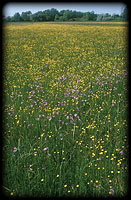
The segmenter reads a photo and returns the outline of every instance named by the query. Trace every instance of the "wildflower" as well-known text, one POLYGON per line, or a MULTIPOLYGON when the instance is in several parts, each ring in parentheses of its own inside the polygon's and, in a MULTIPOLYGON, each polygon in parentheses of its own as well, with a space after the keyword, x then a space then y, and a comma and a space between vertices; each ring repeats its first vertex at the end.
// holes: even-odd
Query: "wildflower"
POLYGON ((13 196, 13 192, 11 192, 10 195, 13 196))
POLYGON ((99 188, 99 185, 96 185, 96 188, 99 188))
POLYGON ((120 154, 123 155, 125 153, 122 151, 120 151, 120 154))
POLYGON ((42 178, 41 181, 42 182, 45 180, 42 178))
POLYGON ((57 177, 58 179, 59 175, 58 173, 56 177, 57 177))
POLYGON ((115 189, 111 188, 109 194, 114 195, 114 190, 115 189))
POLYGON ((67 185, 67 184, 65 184, 64 186, 66 189, 67 185))
POLYGON ((79 186, 77 183, 76 187, 78 188, 79 186))
POLYGON ((17 150, 17 148, 15 146, 13 149, 13 152, 16 152, 17 150))
POLYGON ((92 153, 92 157, 95 157, 95 153, 92 153))
POLYGON ((37 152, 34 152, 34 156, 37 156, 37 152))
POLYGON ((49 120, 50 122, 52 118, 52 117, 50 115, 49 120))
POLYGON ((46 147, 42 150, 44 151, 48 150, 48 147, 46 147))
POLYGON ((74 116, 77 117, 77 114, 75 112, 74 116))
POLYGON ((36 118, 37 121, 41 120, 39 119, 41 118, 36 118))

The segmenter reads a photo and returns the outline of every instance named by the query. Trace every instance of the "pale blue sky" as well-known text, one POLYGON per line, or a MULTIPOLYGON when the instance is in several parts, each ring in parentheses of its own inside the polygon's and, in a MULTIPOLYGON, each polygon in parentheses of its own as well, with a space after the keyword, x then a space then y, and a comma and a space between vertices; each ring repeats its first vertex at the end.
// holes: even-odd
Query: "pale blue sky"
POLYGON ((111 15, 115 13, 116 14, 121 14, 121 13, 126 5, 122 3, 108 3, 110 2, 104 3, 60 3, 62 2, 56 3, 52 3, 54 2, 48 3, 23 3, 19 2, 21 3, 7 3, 3 8, 3 14, 6 18, 8 16, 12 16, 17 12, 21 13, 26 11, 30 11, 33 13, 34 13, 38 11, 42 11, 47 9, 56 8, 58 11, 63 10, 68 10, 66 9, 79 11, 86 12, 90 11, 89 12, 93 11, 97 14, 106 13, 112 14, 111 15))

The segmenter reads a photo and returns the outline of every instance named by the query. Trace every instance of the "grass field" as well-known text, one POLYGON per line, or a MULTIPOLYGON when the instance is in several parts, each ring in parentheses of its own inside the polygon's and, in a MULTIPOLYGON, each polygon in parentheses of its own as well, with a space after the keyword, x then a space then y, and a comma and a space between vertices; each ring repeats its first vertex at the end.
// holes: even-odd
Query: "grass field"
POLYGON ((101 24, 93 26, 66 24, 47 24, 44 23, 26 24, 17 24, 5 25, 3 28, 3 44, 4 48, 3 73, 3 191, 7 196, 32 197, 57 197, 62 196, 79 197, 111 197, 109 196, 121 197, 127 195, 128 185, 127 181, 128 173, 128 118, 127 114, 128 102, 127 96, 128 92, 127 81, 128 74, 127 67, 128 60, 127 55, 127 27, 117 23, 117 26, 113 25, 105 26, 101 24))

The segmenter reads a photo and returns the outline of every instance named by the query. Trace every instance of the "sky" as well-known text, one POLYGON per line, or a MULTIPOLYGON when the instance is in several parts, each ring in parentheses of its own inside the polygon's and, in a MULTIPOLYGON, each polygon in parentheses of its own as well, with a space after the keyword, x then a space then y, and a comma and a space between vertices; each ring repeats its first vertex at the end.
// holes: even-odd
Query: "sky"
POLYGON ((30 11, 33 13, 37 12, 38 11, 43 11, 47 9, 55 8, 59 11, 61 10, 65 10, 69 9, 70 10, 74 10, 84 12, 89 12, 93 11, 97 14, 103 14, 107 13, 111 14, 111 15, 115 13, 120 15, 123 10, 126 6, 125 4, 121 3, 68 3, 64 3, 58 2, 60 3, 56 3, 50 2, 52 3, 8 3, 4 5, 3 10, 3 16, 7 17, 8 16, 12 16, 17 12, 21 13, 26 11, 30 11))

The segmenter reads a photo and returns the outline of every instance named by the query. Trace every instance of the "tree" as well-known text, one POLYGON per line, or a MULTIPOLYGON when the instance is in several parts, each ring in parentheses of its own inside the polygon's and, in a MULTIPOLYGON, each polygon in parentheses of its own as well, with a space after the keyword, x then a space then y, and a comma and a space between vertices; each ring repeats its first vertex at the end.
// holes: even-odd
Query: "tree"
POLYGON ((27 12, 22 12, 21 17, 23 22, 24 21, 31 21, 31 17, 32 15, 31 11, 25 11, 27 12))
POLYGON ((112 14, 112 19, 115 21, 120 21, 121 20, 121 16, 118 14, 112 14))
POLYGON ((59 19, 59 21, 64 21, 64 20, 63 16, 60 16, 59 19))
POLYGON ((73 18, 73 12, 70 10, 66 10, 63 15, 63 19, 66 21, 71 20, 69 19, 73 18))
POLYGON ((59 21, 59 15, 57 14, 56 13, 54 21, 59 21))
POLYGON ((111 16, 108 12, 107 14, 106 12, 105 17, 110 17, 111 16))
POLYGON ((13 21, 17 22, 20 21, 21 21, 21 17, 19 13, 17 13, 19 12, 15 13, 13 17, 13 21))
POLYGON ((127 21, 128 19, 128 11, 127 7, 125 7, 121 15, 123 19, 123 20, 127 21))
POLYGON ((37 12, 32 15, 33 22, 34 21, 46 21, 46 16, 44 12, 40 11, 37 12))
POLYGON ((59 12, 59 16, 63 16, 65 11, 66 10, 62 10, 59 12))
POLYGON ((85 16, 86 20, 89 21, 96 21, 97 16, 94 12, 94 11, 90 12, 87 12, 85 16))
POLYGON ((55 20, 56 13, 58 16, 59 11, 58 13, 57 9, 51 8, 50 13, 50 20, 53 21, 55 20))
POLYGON ((8 16, 5 20, 5 21, 10 22, 12 21, 12 17, 8 16))

